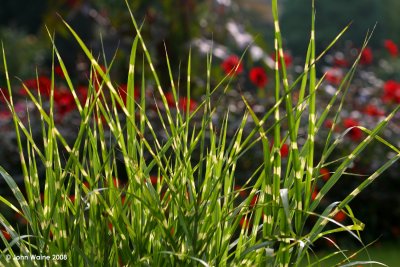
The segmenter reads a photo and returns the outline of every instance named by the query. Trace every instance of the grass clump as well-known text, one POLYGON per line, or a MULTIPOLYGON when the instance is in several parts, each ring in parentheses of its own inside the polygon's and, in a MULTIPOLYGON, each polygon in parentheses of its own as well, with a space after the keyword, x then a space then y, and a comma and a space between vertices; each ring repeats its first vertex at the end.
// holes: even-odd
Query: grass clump
MULTIPOLYGON (((275 31, 275 105, 260 119, 243 96, 247 109, 234 136, 228 139, 229 113, 225 114, 221 124, 217 124, 212 120, 216 109, 211 97, 216 91, 229 89, 229 75, 213 88, 211 81, 212 56, 207 57, 206 92, 202 101, 195 109, 190 106, 192 54, 188 55, 185 105, 176 105, 176 109, 171 107, 140 32, 140 28, 132 16, 136 34, 131 50, 125 102, 109 75, 113 62, 104 70, 89 49, 69 25, 65 24, 92 64, 93 73, 89 80, 89 94, 83 104, 77 97, 74 86, 57 48, 53 45, 53 62, 58 61, 77 106, 81 121, 73 144, 68 143, 58 129, 54 117, 54 70, 52 76, 49 108, 44 107, 41 96, 34 94, 23 84, 30 99, 40 113, 42 140, 34 140, 32 132, 33 125, 23 123, 15 110, 4 48, 3 57, 10 97, 7 103, 13 115, 24 177, 24 193, 2 167, 0 172, 10 188, 18 204, 1 197, 2 202, 21 216, 27 221, 26 229, 15 229, 5 216, 0 217, 4 230, 0 236, 4 244, 0 259, 5 264, 28 265, 32 264, 86 266, 104 265, 149 266, 300 266, 307 259, 317 264, 339 253, 343 256, 340 260, 344 266, 374 262, 370 261, 352 263, 352 257, 337 246, 338 251, 319 260, 312 257, 315 242, 337 232, 347 232, 363 245, 359 233, 364 227, 354 216, 348 203, 400 157, 399 150, 378 136, 397 111, 399 106, 373 129, 360 128, 368 135, 348 156, 335 160, 341 163, 318 193, 314 195, 314 189, 320 178, 319 169, 328 164, 341 139, 333 140, 332 132, 341 112, 330 110, 334 102, 343 102, 358 60, 354 64, 323 113, 317 114, 316 109, 319 86, 323 79, 316 78, 316 63, 324 55, 315 55, 314 6, 310 39, 303 73, 291 83, 287 76, 278 17, 277 0, 272 0, 275 31), (322 199, 338 181, 357 156, 375 139, 392 149, 397 154, 352 191, 345 199, 322 207, 322 199), (247 183, 240 189, 234 185, 237 162, 254 146, 263 151, 264 159, 247 183), (147 114, 146 87, 151 83, 156 89, 158 122, 162 127, 164 139, 154 130, 154 122, 147 114), (314 140, 329 113, 334 113, 335 118, 321 157, 316 156, 314 140), (63 255, 62 259, 22 262, 16 257, 23 255, 63 255), (343 225, 335 220, 335 215, 344 211, 354 224, 343 225), (283 163, 280 150, 285 142, 289 143, 289 158, 283 163), (305 123, 307 127, 307 139, 301 144, 299 130, 305 123), (295 102, 291 96, 295 89, 299 91, 299 99, 295 102), (145 68, 151 69, 152 78, 145 77, 145 68), (141 90, 141 98, 135 101, 135 90, 141 90), (275 121, 271 126, 265 123, 272 115, 275 121), (44 176, 40 177, 39 167, 44 165, 44 176), (251 192, 244 198, 240 198, 243 190, 251 192), (123 185, 120 176, 127 176, 123 185), (40 194, 43 189, 44 195, 41 201, 40 194), (124 167, 122 171, 118 166, 122 163, 124 167), (249 133, 243 131, 251 126, 249 133)), ((179 94, 167 57, 167 62, 174 102, 178 104, 179 94)))

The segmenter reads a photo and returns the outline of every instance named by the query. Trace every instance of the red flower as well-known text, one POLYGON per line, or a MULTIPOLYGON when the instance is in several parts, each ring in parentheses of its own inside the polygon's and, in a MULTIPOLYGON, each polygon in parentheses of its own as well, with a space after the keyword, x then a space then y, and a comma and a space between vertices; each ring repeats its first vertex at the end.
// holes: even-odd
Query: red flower
POLYGON ((112 180, 113 182, 114 187, 119 188, 119 187, 123 187, 124 185, 124 183, 119 180, 120 179, 114 177, 112 180))
POLYGON ((0 121, 4 120, 5 121, 10 120, 12 117, 12 113, 10 111, 6 110, 2 111, 0 111, 0 121))
POLYGON ((289 153, 289 146, 287 144, 283 144, 280 150, 281 157, 287 157, 289 153))
POLYGON ((334 217, 334 220, 337 222, 341 223, 345 220, 347 216, 343 211, 339 211, 334 217))
POLYGON ((72 93, 65 89, 61 89, 59 90, 55 90, 54 95, 54 101, 57 108, 58 114, 58 115, 63 116, 68 113, 75 109, 76 105, 75 106, 75 101, 73 96, 72 93))
POLYGON ((360 64, 364 65, 368 65, 372 63, 373 61, 373 56, 372 49, 369 47, 365 47, 367 48, 363 49, 361 53, 360 64))
POLYGON ((235 191, 238 192, 240 197, 245 198, 246 198, 247 194, 245 190, 240 186, 239 185, 235 185, 234 188, 235 191))
MULTIPOLYGON (((127 88, 127 84, 123 84, 118 87, 118 91, 124 103, 126 104, 128 90, 127 88)), ((134 90, 134 99, 137 100, 138 100, 140 96, 140 92, 139 88, 135 87, 134 90)))
POLYGON ((151 178, 149 178, 152 185, 155 186, 160 179, 161 182, 161 178, 153 175, 151 176, 149 177, 151 178))
MULTIPOLYGON (((167 102, 168 106, 174 108, 176 107, 176 105, 174 97, 172 92, 166 92, 165 95, 167 102)), ((186 111, 188 99, 187 97, 180 97, 178 100, 178 106, 180 110, 185 111, 186 111)), ((190 99, 189 106, 189 111, 194 111, 197 107, 198 106, 197 102, 192 99, 190 99)))
POLYGON ((333 62, 333 65, 337 67, 347 67, 349 66, 349 62, 345 59, 344 54, 339 52, 335 54, 333 62))
POLYGON ((384 87, 384 95, 382 96, 382 100, 385 102, 393 102, 400 103, 400 84, 397 82, 393 80, 389 80, 385 82, 384 87))
POLYGON ((317 189, 314 189, 313 193, 312 191, 311 199, 314 200, 315 200, 318 194, 319 193, 317 189))
POLYGON ((2 233, 5 238, 5 239, 9 241, 11 238, 11 236, 9 232, 5 230, 1 230, 2 233))
MULTIPOLYGON (((179 106, 181 110, 186 111, 187 106, 188 102, 187 104, 188 100, 187 97, 180 97, 179 100, 179 106)), ((197 107, 197 103, 192 99, 190 99, 189 102, 189 111, 194 111, 197 107)))
POLYGON ((3 121, 1 120, 6 121, 11 120, 12 116, 12 113, 10 111, 6 110, 1 110, 0 113, 0 121, 3 121))
POLYGON ((243 71, 243 67, 240 61, 239 57, 238 57, 235 55, 231 55, 222 62, 221 67, 224 70, 225 74, 232 76, 235 76, 243 71))
POLYGON ((324 126, 329 129, 333 126, 333 121, 334 120, 328 119, 324 122, 324 126))
POLYGON ((88 88, 85 86, 78 86, 77 90, 78 94, 78 97, 82 105, 84 105, 87 99, 88 93, 88 88))
POLYGON ((258 195, 254 195, 252 199, 251 198, 250 206, 253 207, 255 206, 253 205, 256 205, 258 201, 258 195))
POLYGON ((339 85, 341 82, 343 77, 343 73, 340 68, 336 67, 334 67, 327 70, 325 77, 328 82, 334 85, 339 85))
POLYGON ((330 176, 330 171, 326 168, 321 168, 320 170, 320 174, 322 178, 322 180, 326 181, 325 182, 329 180, 330 176))
POLYGON ((334 61, 334 66, 341 67, 348 67, 349 64, 347 60, 343 59, 341 59, 335 58, 334 61))
POLYGON ((398 54, 398 48, 396 44, 391 40, 385 40, 384 42, 384 46, 385 48, 389 53, 392 57, 396 57, 398 54))
POLYGON ((250 224, 249 220, 245 218, 247 217, 243 216, 240 221, 239 223, 242 229, 249 228, 250 224))
MULTIPOLYGON (((36 79, 37 78, 27 80, 22 83, 30 90, 34 89, 39 91, 41 95, 48 96, 46 97, 50 96, 51 82, 51 80, 45 76, 40 76, 36 79)), ((23 95, 27 95, 27 94, 24 88, 22 88, 18 91, 23 95)))
MULTIPOLYGON (((293 60, 291 55, 285 52, 283 52, 283 56, 285 64, 286 67, 290 67, 292 64, 293 60)), ((279 57, 278 64, 279 69, 281 66, 281 62, 279 57)), ((271 57, 275 62, 275 55, 274 53, 271 57)))
POLYGON ((55 74, 59 76, 61 78, 65 78, 64 72, 63 71, 61 67, 62 66, 56 66, 54 69, 55 74))
POLYGON ((381 110, 374 105, 370 104, 366 106, 364 110, 364 113, 370 116, 382 116, 384 115, 384 111, 381 110))
POLYGON ((348 133, 349 137, 354 141, 359 141, 362 137, 362 130, 358 128, 353 128, 351 127, 354 127, 359 126, 359 122, 351 118, 345 118, 343 122, 344 127, 347 128, 352 128, 349 132, 348 133))
POLYGON ((266 73, 263 67, 255 67, 251 69, 249 75, 250 81, 259 88, 264 88, 268 81, 266 73))
POLYGON ((293 60, 291 55, 285 52, 284 53, 284 60, 286 67, 289 67, 292 63, 293 60))
POLYGON ((166 92, 165 95, 167 102, 169 107, 175 107, 175 101, 174 96, 172 92, 166 92))
POLYGON ((10 99, 10 97, 8 91, 5 89, 0 88, 0 103, 6 103, 6 99, 8 102, 10 99))
POLYGON ((72 203, 76 202, 75 201, 75 195, 70 195, 69 198, 72 203))
MULTIPOLYGON (((82 183, 82 186, 83 186, 88 189, 90 188, 90 186, 88 182, 86 181, 82 183)), ((82 188, 83 188, 84 187, 82 187, 82 188)))

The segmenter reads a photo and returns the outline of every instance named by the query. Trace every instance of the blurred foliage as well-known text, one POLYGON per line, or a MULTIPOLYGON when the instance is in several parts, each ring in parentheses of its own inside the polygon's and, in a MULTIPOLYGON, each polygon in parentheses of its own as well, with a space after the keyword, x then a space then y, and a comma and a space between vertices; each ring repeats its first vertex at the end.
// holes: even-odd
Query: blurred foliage
POLYGON ((1 0, 0 17, 0 25, 15 28, 23 29, 28 33, 32 34, 36 33, 41 25, 42 17, 45 12, 47 8, 47 1, 35 1, 13 0, 1 0))
MULTIPOLYGON (((125 82, 126 78, 130 48, 134 32, 124 0, 52 0, 42 1, 2 0, 0 12, 0 39, 4 42, 11 76, 17 75, 22 79, 35 77, 35 69, 37 65, 39 74, 48 74, 51 62, 50 43, 44 26, 46 25, 51 33, 56 33, 56 44, 74 81, 86 85, 90 68, 76 43, 66 31, 60 16, 68 22, 96 55, 100 56, 104 52, 107 63, 115 56, 119 65, 113 65, 112 73, 119 84, 125 82)), ((137 0, 129 2, 138 23, 142 25, 142 34, 146 40, 162 81, 168 91, 169 81, 165 57, 166 46, 176 80, 185 78, 186 61, 189 48, 194 38, 204 38, 226 46, 220 49, 228 56, 232 54, 241 55, 246 47, 237 46, 233 37, 227 33, 226 25, 230 21, 247 26, 244 18, 252 15, 250 10, 241 10, 233 4, 229 7, 210 0, 197 1, 193 0, 137 0)), ((348 43, 344 44, 345 49, 338 48, 344 56, 354 55, 354 48, 361 44, 368 29, 372 29, 377 21, 378 24, 370 44, 373 47, 381 47, 383 39, 393 39, 396 43, 400 43, 400 18, 397 13, 400 8, 400 0, 341 0, 333 1, 321 0, 316 2, 317 47, 322 49, 348 24, 353 21, 351 28, 342 40, 352 40, 352 47, 347 47, 348 43)), ((356 77, 353 91, 343 115, 359 119, 362 125, 369 125, 379 118, 371 118, 363 113, 364 104, 373 102, 378 108, 388 107, 379 100, 383 82, 389 78, 399 80, 400 60, 378 52, 373 66, 363 66, 360 76, 356 77), (362 74, 375 79, 372 83, 362 74), (379 63, 378 58, 387 58, 379 63)), ((400 236, 400 231, 392 221, 399 221, 400 211, 392 212, 383 208, 389 202, 400 205, 400 199, 397 192, 398 170, 393 170, 360 196, 355 204, 357 212, 365 218, 373 240, 383 229, 388 236, 391 231, 394 237, 400 236), (369 209, 363 209, 364 203, 379 203, 368 205, 369 209), (371 210, 380 216, 370 216, 371 210)), ((251 50, 244 58, 244 72, 232 78, 234 85, 220 103, 216 118, 227 108, 231 109, 230 122, 232 135, 236 130, 245 108, 241 98, 242 92, 255 106, 261 116, 272 103, 264 103, 271 93, 268 86, 273 86, 273 80, 268 83, 264 91, 253 88, 247 79, 247 75, 253 67, 258 65, 265 66, 258 60, 248 60, 251 50)), ((310 22, 303 19, 310 17, 309 0, 283 0, 283 9, 282 30, 292 54, 298 56, 304 55, 309 36, 310 22)), ((264 19, 253 16, 249 20, 254 27, 247 27, 244 34, 250 32, 254 42, 265 50, 272 42, 272 27, 264 19)), ((196 62, 192 67, 194 97, 200 97, 204 90, 202 79, 205 79, 206 61, 194 52, 192 62, 196 62)), ((376 167, 371 164, 387 157, 386 152, 374 148, 365 157, 363 162, 356 162, 354 173, 368 174, 376 167)), ((19 159, 10 160, 9 156, 16 148, 13 136, 2 133, 4 146, 0 147, 9 153, 0 153, 0 162, 8 162, 7 169, 19 170, 16 166, 19 159)), ((238 181, 243 182, 247 179, 249 170, 262 160, 262 151, 253 151, 253 157, 244 158, 239 164, 238 181)), ((363 179, 359 176, 350 176, 331 198, 340 199, 348 192, 342 188, 351 188, 363 179)), ((217 56, 212 67, 213 78, 217 81, 227 74, 220 70, 220 60, 217 56)), ((323 86, 324 94, 330 97, 333 86, 329 82, 323 86)), ((322 67, 338 67, 330 62, 321 63, 322 67)), ((387 132, 388 139, 393 138, 397 132, 387 132)), ((300 66, 294 65, 290 70, 294 72, 300 66)), ((322 98, 321 109, 328 102, 322 98)), ((346 139, 345 145, 351 146, 352 141, 346 139)), ((8 131, 10 127, 6 124, 1 126, 8 131)), ((271 72, 267 69, 268 76, 273 78, 271 72)), ((0 79, 0 86, 4 86, 4 81, 0 79)), ((335 59, 335 52, 329 56, 335 59)), ((325 72, 321 69, 320 77, 325 72)), ((183 79, 180 84, 186 84, 183 79)), ((293 76, 298 73, 289 73, 293 76)))
MULTIPOLYGON (((348 24, 353 23, 343 40, 352 40, 357 47, 362 43, 368 30, 372 30, 376 23, 376 28, 373 37, 370 42, 371 47, 377 47, 383 39, 389 38, 400 42, 400 19, 397 11, 400 7, 400 2, 395 0, 355 0, 351 1, 343 0, 332 1, 322 0, 316 2, 316 8, 318 11, 316 15, 316 36, 317 46, 321 49, 327 46, 340 31, 348 24)), ((306 52, 307 41, 309 37, 310 25, 311 21, 304 21, 304 18, 310 18, 309 0, 283 0, 282 30, 286 39, 289 48, 296 54, 302 55, 306 52), (303 24, 298 22, 303 21, 303 24)))
MULTIPOLYGON (((40 6, 32 2, 26 3, 22 0, 3 0, 1 12, 5 14, 0 21, 0 39, 7 39, 5 47, 8 54, 25 50, 13 59, 10 68, 10 73, 19 74, 23 80, 36 71, 31 66, 36 66, 40 69, 49 69, 51 62, 51 54, 46 53, 47 58, 39 52, 49 50, 50 43, 47 30, 55 36, 56 45, 71 75, 79 83, 85 83, 88 77, 89 62, 85 62, 82 52, 68 33, 62 20, 67 21, 70 26, 76 30, 78 34, 92 50, 94 55, 98 56, 101 62, 111 62, 115 56, 119 65, 113 67, 113 73, 115 80, 126 83, 126 77, 130 48, 134 35, 131 19, 124 0, 53 0, 41 1, 40 6), (29 66, 23 65, 22 62, 32 62, 29 66)), ((225 21, 228 8, 225 9, 214 1, 174 0, 163 1, 153 0, 139 0, 137 1, 128 1, 136 20, 142 27, 142 35, 146 40, 150 40, 148 49, 155 59, 155 65, 160 71, 162 84, 168 84, 169 79, 165 55, 166 49, 172 66, 186 66, 187 55, 193 39, 206 35, 216 41, 224 41, 226 37, 225 21)), ((179 67, 173 67, 173 74, 176 79, 186 76, 185 68, 179 67)), ((194 72, 205 72, 199 68, 202 64, 192 66, 194 72)))
MULTIPOLYGON (((12 59, 9 63, 8 66, 10 73, 19 77, 24 78, 31 76, 36 72, 34 67, 44 61, 45 57, 48 53, 50 47, 48 42, 43 39, 31 34, 27 34, 18 30, 11 28, 0 28, 0 38, 6 50, 8 55, 12 55, 12 59)), ((3 64, 0 67, 1 74, 0 79, 1 85, 5 85, 5 80, 3 76, 3 64)))

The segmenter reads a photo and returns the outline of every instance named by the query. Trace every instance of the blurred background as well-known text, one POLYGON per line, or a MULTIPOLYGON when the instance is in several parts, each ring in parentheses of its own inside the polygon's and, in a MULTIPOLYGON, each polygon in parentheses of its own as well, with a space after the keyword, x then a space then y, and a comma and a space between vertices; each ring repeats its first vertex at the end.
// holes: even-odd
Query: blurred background
MULTIPOLYGON (((273 44, 273 28, 270 1, 262 0, 163 0, 137 0, 128 1, 138 22, 143 24, 142 32, 158 70, 163 84, 168 84, 169 79, 165 59, 165 46, 172 66, 185 66, 190 47, 193 53, 193 102, 204 94, 206 56, 209 52, 213 54, 213 79, 219 80, 230 71, 229 66, 247 50, 242 63, 242 68, 235 78, 233 88, 229 92, 227 105, 240 106, 240 92, 252 97, 261 114, 273 100, 268 92, 272 88, 273 44), (256 67, 262 67, 262 72, 257 75, 256 67)), ((134 29, 124 0, 40 0, 36 1, 14 0, 2 0, 0 6, 0 36, 7 54, 8 66, 21 115, 25 117, 32 106, 21 91, 21 80, 33 87, 37 86, 35 77, 37 72, 42 87, 47 87, 51 71, 51 44, 48 33, 55 36, 55 42, 64 60, 75 85, 84 92, 90 72, 90 65, 63 24, 62 19, 68 22, 105 65, 115 57, 115 62, 110 74, 118 85, 125 85, 131 43, 134 36, 134 29)), ((400 101, 400 63, 397 46, 400 42, 400 1, 394 0, 321 0, 316 3, 316 31, 317 51, 322 52, 343 28, 351 22, 351 27, 341 39, 317 65, 320 76, 327 72, 321 95, 321 110, 325 106, 358 53, 368 31, 374 30, 374 34, 362 56, 359 71, 355 78, 342 113, 342 121, 338 129, 338 133, 347 127, 361 125, 369 127, 375 124, 400 101)), ((366 226, 363 236, 366 243, 376 241, 373 245, 398 247, 400 238, 400 165, 396 164, 353 202, 353 212, 366 226)), ((281 0, 280 5, 282 32, 284 38, 285 54, 291 77, 295 77, 300 73, 308 42, 311 18, 310 0, 281 0)), ((357 160, 341 184, 335 187, 327 202, 343 199, 346 194, 394 154, 376 142, 357 160)), ((0 163, 18 180, 22 182, 17 147, 10 116, 5 104, 6 93, 0 96, 0 163)), ((74 108, 66 96, 60 94, 59 110, 61 126, 67 136, 74 116, 74 108)), ((253 159, 244 160, 239 167, 238 181, 243 183, 254 164, 263 158, 256 150, 253 159)), ((400 119, 398 115, 383 135, 396 145, 400 146, 400 119)), ((353 130, 335 156, 345 155, 359 141, 363 134, 353 130)), ((173 67, 177 81, 185 76, 184 68, 173 67)), ((4 70, 1 63, 0 88, 6 88, 4 70)), ((66 84, 62 77, 55 77, 61 93, 66 84)), ((243 110, 239 109, 233 112, 232 120, 239 120, 243 110)), ((338 235, 338 244, 351 244, 348 239, 338 235)), ((334 168, 334 164, 324 169, 326 180, 334 168)), ((7 189, 1 181, 0 194, 6 194, 7 189)), ((323 140, 322 136, 320 145, 322 150, 323 140)))

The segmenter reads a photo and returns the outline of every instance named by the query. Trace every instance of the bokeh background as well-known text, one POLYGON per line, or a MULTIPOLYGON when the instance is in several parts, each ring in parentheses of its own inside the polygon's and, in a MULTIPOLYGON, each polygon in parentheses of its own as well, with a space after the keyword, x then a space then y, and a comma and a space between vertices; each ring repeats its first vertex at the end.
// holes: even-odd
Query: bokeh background
MULTIPOLYGON (((233 84, 226 97, 226 108, 233 109, 231 118, 234 132, 235 119, 239 123, 245 106, 240 103, 240 93, 244 93, 258 108, 258 113, 263 113, 273 101, 270 91, 272 87, 273 43, 273 30, 270 1, 258 0, 163 0, 137 0, 129 2, 137 21, 143 22, 142 32, 159 72, 163 84, 167 85, 169 80, 165 58, 166 47, 172 66, 186 66, 186 58, 191 47, 193 55, 193 107, 205 91, 205 82, 206 54, 210 52, 214 57, 212 70, 215 81, 223 78, 241 55, 246 51, 240 70, 235 75, 233 84)), ((21 80, 31 88, 37 87, 36 72, 40 78, 41 88, 48 86, 51 69, 51 43, 48 34, 54 35, 56 43, 76 87, 83 97, 90 72, 90 65, 63 24, 62 19, 69 23, 104 64, 115 58, 115 63, 110 73, 116 83, 122 87, 126 82, 130 46, 135 34, 124 0, 41 0, 35 1, 13 0, 2 0, 0 4, 0 36, 5 48, 14 91, 21 116, 25 116, 34 109, 21 90, 21 80)), ((377 123, 400 102, 400 60, 397 47, 400 42, 400 2, 396 0, 339 0, 333 1, 317 0, 316 29, 317 50, 321 53, 343 28, 351 22, 351 27, 335 46, 317 64, 319 75, 327 74, 322 86, 319 109, 323 110, 358 53, 368 31, 374 30, 374 34, 362 56, 359 69, 350 88, 336 132, 338 139, 346 128, 358 125, 370 127, 377 123)), ((366 224, 366 231, 362 234, 366 243, 378 240, 376 244, 400 244, 400 165, 396 164, 354 201, 352 208, 357 217, 366 224)), ((300 73, 308 42, 311 18, 310 0, 281 0, 280 4, 282 29, 287 63, 292 78, 300 73)), ((382 144, 374 143, 354 164, 326 201, 341 200, 352 189, 394 154, 382 144)), ((12 122, 4 100, 5 95, 0 95, 0 163, 18 182, 22 182, 17 147, 12 122)), ((56 85, 60 93, 57 101, 60 126, 67 137, 73 139, 75 114, 72 100, 63 92, 63 78, 61 74, 56 79, 56 85)), ((343 140, 343 145, 334 153, 337 158, 349 152, 364 136, 362 132, 354 128, 343 140)), ((259 151, 254 151, 253 158, 241 160, 237 180, 244 183, 250 171, 263 158, 259 151)), ((400 146, 400 119, 397 115, 383 135, 395 145, 400 146)), ((326 181, 334 168, 334 164, 323 169, 321 182, 326 181)), ((174 67, 174 78, 185 77, 184 68, 174 67)), ((320 146, 322 150, 324 136, 330 127, 328 118, 325 129, 321 130, 320 146)), ((4 70, 1 63, 0 88, 6 88, 4 70)), ((0 193, 7 196, 7 186, 0 180, 0 193)), ((338 242, 349 243, 345 237, 337 236, 338 242)), ((182 103, 186 99, 182 90, 182 103)), ((41 129, 33 129, 39 135, 41 129)), ((346 222, 346 217, 338 219, 346 222)))

